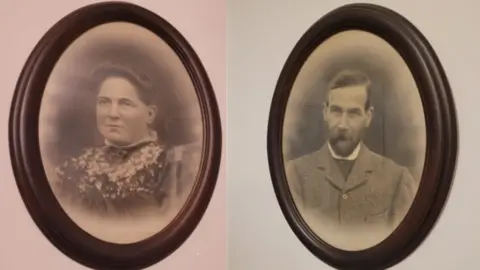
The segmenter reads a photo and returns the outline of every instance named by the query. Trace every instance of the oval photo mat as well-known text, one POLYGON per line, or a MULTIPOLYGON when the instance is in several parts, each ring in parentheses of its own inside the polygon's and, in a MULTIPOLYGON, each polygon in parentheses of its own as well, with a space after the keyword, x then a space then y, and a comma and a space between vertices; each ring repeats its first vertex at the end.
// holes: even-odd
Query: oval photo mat
POLYGON ((133 4, 117 2, 104 2, 83 7, 67 15, 51 28, 39 42, 29 57, 18 80, 11 109, 9 131, 10 153, 16 181, 25 204, 36 225, 57 248, 78 262, 96 269, 140 269, 156 263, 179 248, 197 226, 207 208, 215 187, 220 164, 222 139, 219 111, 212 85, 200 60, 186 39, 169 23, 149 10, 133 4))
POLYGON ((332 11, 321 18, 304 34, 287 59, 277 83, 271 107, 268 131, 268 155, 273 186, 281 209, 291 229, 310 252, 329 265, 341 269, 386 269, 401 261, 419 246, 434 226, 446 202, 453 179, 457 155, 457 126, 454 102, 445 73, 436 55, 426 39, 410 22, 392 10, 373 4, 349 4, 332 11))

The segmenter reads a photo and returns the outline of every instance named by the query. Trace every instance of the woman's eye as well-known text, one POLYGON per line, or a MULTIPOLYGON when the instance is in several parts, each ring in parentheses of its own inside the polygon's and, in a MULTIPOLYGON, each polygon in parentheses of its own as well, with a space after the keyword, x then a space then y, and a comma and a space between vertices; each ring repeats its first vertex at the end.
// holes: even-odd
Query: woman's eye
POLYGON ((135 105, 133 102, 129 101, 121 101, 118 103, 122 106, 130 107, 134 107, 135 105))

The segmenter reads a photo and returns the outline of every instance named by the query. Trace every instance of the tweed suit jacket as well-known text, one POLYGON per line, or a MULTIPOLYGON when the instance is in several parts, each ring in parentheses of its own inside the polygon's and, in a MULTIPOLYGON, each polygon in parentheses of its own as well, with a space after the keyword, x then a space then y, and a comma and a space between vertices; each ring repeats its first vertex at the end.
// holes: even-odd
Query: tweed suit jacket
POLYGON ((372 152, 366 145, 362 144, 359 153, 349 176, 345 179, 338 168, 329 151, 327 143, 320 150, 290 161, 286 165, 286 175, 293 198, 300 212, 308 211, 323 222, 339 226, 359 225, 368 227, 372 225, 389 226, 396 226, 404 217, 413 201, 418 185, 406 168, 397 164, 392 160, 372 152))

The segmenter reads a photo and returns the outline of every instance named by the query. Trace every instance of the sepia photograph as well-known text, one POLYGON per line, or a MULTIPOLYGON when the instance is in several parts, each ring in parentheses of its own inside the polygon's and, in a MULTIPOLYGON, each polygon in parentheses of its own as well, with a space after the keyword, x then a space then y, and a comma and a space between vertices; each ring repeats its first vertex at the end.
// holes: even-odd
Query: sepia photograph
POLYGON ((76 40, 64 53, 55 66, 46 85, 39 116, 39 137, 42 160, 52 188, 60 203, 76 223, 94 236, 110 242, 139 241, 154 234, 173 219, 190 193, 199 167, 202 148, 203 126, 198 99, 188 73, 179 58, 167 44, 148 30, 129 23, 116 22, 101 25, 88 31, 76 40), (131 219, 135 219, 135 226, 131 227, 131 219), (108 222, 114 222, 114 226, 108 226, 108 222))
POLYGON ((377 5, 367 4, 349 4, 330 11, 305 32, 290 54, 279 76, 272 101, 269 121, 267 151, 273 187, 282 212, 292 230, 309 251, 328 264, 340 269, 361 267, 365 269, 389 268, 413 252, 432 228, 446 202, 455 167, 457 138, 455 109, 449 86, 440 64, 428 42, 410 22, 394 11, 377 5))
POLYGON ((302 67, 292 88, 285 114, 283 133, 285 168, 292 195, 299 210, 313 231, 332 245, 347 250, 365 249, 377 244, 396 228, 408 211, 415 197, 423 168, 426 145, 426 132, 425 119, 420 96, 413 77, 406 64, 395 50, 380 38, 367 32, 351 30, 334 35, 316 49, 302 67))
POLYGON ((219 110, 213 88, 207 73, 194 49, 175 27, 158 15, 140 6, 121 2, 106 2, 85 6, 68 14, 54 25, 37 44, 23 67, 12 102, 9 131, 10 154, 18 188, 32 219, 50 242, 72 259, 88 267, 99 269, 116 269, 121 264, 124 270, 144 268, 165 258, 182 245, 199 224, 214 192, 221 161, 222 133, 219 110))

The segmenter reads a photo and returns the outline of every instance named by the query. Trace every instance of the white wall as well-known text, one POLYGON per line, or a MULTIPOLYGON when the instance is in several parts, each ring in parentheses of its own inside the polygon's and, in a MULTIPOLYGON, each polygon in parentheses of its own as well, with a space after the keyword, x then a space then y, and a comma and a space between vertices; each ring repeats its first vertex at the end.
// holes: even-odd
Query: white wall
MULTIPOLYGON (((71 260, 51 245, 35 226, 21 200, 13 176, 8 151, 7 124, 10 104, 17 78, 28 55, 43 34, 62 17, 77 8, 98 1, 76 0, 1 0, 0 5, 0 57, 1 61, 0 70, 0 126, 2 127, 0 135, 0 148, 3 153, 0 157, 0 170, 2 176, 0 182, 0 270, 9 270, 46 269, 51 270, 78 270, 86 268, 71 260)), ((226 77, 225 60, 226 53, 225 42, 225 19, 226 3, 222 0, 139 0, 133 2, 152 10, 169 21, 182 33, 193 46, 206 68, 217 94, 223 120, 225 120, 226 77)), ((209 208, 200 224, 184 245, 168 258, 149 269, 176 270, 188 269, 211 270, 226 269, 226 247, 225 168, 222 164, 217 188, 209 208)))
MULTIPOLYGON (((342 0, 235 0, 228 3, 228 40, 227 45, 228 57, 228 127, 227 174, 229 262, 229 270, 312 270, 331 269, 308 252, 297 239, 285 221, 276 201, 271 183, 268 167, 266 147, 266 136, 269 107, 276 81, 287 57, 299 38, 320 16, 341 5, 355 2, 342 0)), ((478 258, 480 215, 479 191, 480 183, 477 176, 480 126, 476 116, 480 115, 479 100, 480 40, 479 36, 480 14, 480 2, 472 0, 443 1, 435 0, 379 0, 370 2, 384 5, 401 13, 415 24, 431 42, 444 66, 452 87, 458 111, 460 135, 459 157, 454 186, 447 207, 432 233, 416 252, 392 269, 480 269, 478 258)))

